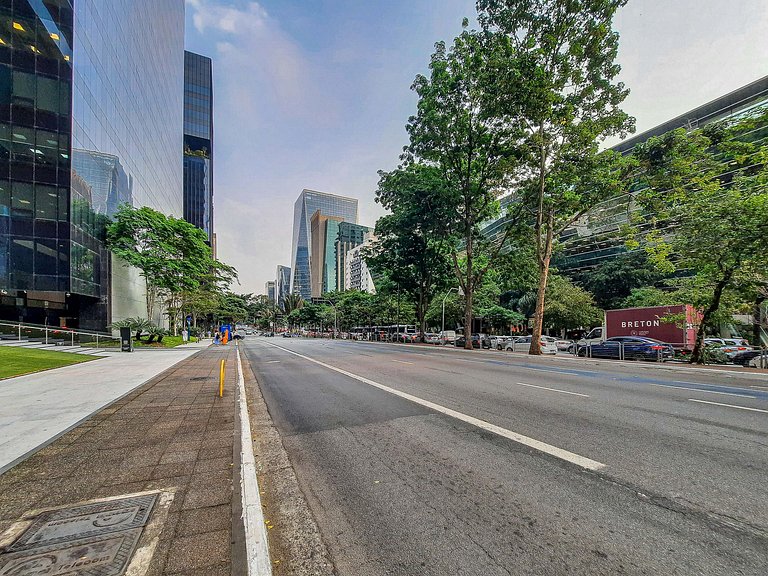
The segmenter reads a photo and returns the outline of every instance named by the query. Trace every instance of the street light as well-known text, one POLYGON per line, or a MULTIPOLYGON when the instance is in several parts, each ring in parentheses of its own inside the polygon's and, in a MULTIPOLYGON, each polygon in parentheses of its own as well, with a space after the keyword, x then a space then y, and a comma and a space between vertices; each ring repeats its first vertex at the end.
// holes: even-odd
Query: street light
POLYGON ((442 301, 442 316, 441 335, 444 334, 445 314, 445 303, 449 295, 455 290, 458 292, 461 289, 454 287, 449 290, 444 297, 442 301))

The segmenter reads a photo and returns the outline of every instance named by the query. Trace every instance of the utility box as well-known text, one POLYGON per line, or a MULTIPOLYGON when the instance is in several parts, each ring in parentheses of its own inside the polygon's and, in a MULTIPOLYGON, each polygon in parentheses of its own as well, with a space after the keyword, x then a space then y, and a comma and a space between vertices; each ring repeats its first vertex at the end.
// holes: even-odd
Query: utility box
POLYGON ((133 352, 132 341, 132 332, 130 327, 120 327, 121 352, 133 352))

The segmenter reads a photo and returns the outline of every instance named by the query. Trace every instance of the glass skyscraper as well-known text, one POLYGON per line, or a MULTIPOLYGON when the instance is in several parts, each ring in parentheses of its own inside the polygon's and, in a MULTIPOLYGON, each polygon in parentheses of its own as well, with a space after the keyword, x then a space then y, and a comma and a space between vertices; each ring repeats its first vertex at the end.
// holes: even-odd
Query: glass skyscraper
POLYGON ((138 10, 133 0, 13 0, 0 3, 0 290, 0 317, 102 330, 109 322, 127 316, 146 316, 144 283, 136 271, 114 261, 104 245, 105 225, 120 203, 149 206, 170 215, 182 216, 182 163, 178 153, 183 127, 183 73, 184 2, 180 0, 156 0, 149 9, 138 10))
POLYGON ((291 293, 296 293, 301 295, 303 299, 310 300, 312 292, 311 285, 311 217, 318 209, 323 216, 338 217, 347 222, 358 223, 358 203, 357 199, 350 198, 304 189, 298 198, 294 207, 294 215, 292 249, 291 284, 291 293))
POLYGON ((281 308, 284 308, 285 298, 290 292, 290 284, 291 270, 289 267, 278 265, 277 268, 276 275, 275 288, 277 303, 281 308))
POLYGON ((212 61, 208 57, 185 51, 184 56, 184 184, 184 219, 206 232, 210 244, 213 239, 213 96, 212 61))

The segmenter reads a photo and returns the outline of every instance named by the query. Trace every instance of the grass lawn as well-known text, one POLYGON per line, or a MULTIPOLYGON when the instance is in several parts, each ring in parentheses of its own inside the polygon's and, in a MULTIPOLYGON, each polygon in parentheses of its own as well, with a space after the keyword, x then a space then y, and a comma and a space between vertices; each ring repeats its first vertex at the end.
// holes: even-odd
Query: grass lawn
MULTIPOLYGON (((142 341, 137 341, 132 336, 132 340, 134 348, 145 348, 149 347, 154 348, 172 348, 184 344, 182 336, 165 336, 161 343, 155 342, 149 343, 145 342, 148 337, 144 336, 142 341)), ((99 345, 102 347, 110 347, 115 348, 120 346, 120 341, 106 341, 99 345)), ((195 337, 191 337, 188 343, 196 342, 199 340, 195 337)))
POLYGON ((28 349, 12 346, 1 346, 0 351, 0 378, 6 378, 79 363, 95 359, 95 357, 71 353, 58 352, 46 350, 28 349))

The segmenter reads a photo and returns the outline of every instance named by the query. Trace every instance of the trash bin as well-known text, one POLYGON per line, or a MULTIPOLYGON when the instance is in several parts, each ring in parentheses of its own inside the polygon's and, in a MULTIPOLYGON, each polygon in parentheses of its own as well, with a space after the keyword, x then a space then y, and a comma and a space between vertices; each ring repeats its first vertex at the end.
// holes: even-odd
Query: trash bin
POLYGON ((120 327, 121 351, 123 352, 132 352, 132 333, 130 327, 120 327))

